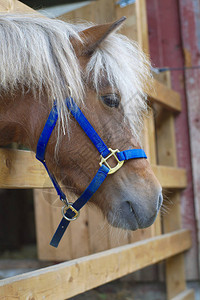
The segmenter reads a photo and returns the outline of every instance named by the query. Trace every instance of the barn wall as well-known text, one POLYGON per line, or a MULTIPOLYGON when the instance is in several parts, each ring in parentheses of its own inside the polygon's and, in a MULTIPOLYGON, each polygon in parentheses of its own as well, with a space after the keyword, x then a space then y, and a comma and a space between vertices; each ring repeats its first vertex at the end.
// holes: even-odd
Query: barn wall
MULTIPOLYGON (((147 3, 149 32, 150 52, 151 60, 154 67, 184 67, 184 54, 182 42, 182 36, 179 9, 179 0, 173 0, 163 1, 155 0, 148 0, 147 3)), ((184 191, 181 198, 182 218, 183 227, 190 229, 192 233, 193 247, 186 256, 187 279, 198 279, 198 267, 197 263, 198 259, 197 236, 197 232, 195 216, 194 198, 192 172, 191 157, 189 132, 188 123, 188 115, 186 90, 187 86, 185 83, 185 75, 183 70, 178 71, 171 71, 172 87, 174 89, 180 93, 182 102, 182 113, 176 116, 176 141, 178 165, 180 167, 186 168, 187 172, 188 186, 184 191)), ((191 1, 181 1, 181 3, 191 1)), ((195 40, 194 36, 190 39, 195 40)))
MULTIPOLYGON (((193 178, 194 192, 195 208, 198 232, 198 249, 200 244, 200 166, 200 99, 200 69, 186 69, 185 72, 185 82, 187 99, 188 107, 188 116, 190 136, 192 166, 193 168, 193 178)), ((182 40, 184 52, 185 66, 189 67, 194 66, 200 66, 200 4, 199 0, 189 0, 181 1, 179 0, 180 18, 181 26, 182 40)))

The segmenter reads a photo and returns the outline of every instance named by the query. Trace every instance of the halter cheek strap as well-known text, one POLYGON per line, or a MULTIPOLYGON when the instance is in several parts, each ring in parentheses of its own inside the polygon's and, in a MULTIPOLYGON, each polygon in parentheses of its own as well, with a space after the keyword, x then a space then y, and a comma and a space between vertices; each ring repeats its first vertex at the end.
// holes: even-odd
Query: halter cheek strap
POLYGON ((147 158, 147 157, 143 149, 131 149, 120 152, 118 149, 114 150, 107 147, 103 141, 83 114, 71 97, 65 100, 67 106, 69 110, 84 131, 100 153, 100 167, 95 176, 89 185, 78 199, 73 203, 69 203, 59 184, 58 183, 55 178, 48 169, 45 160, 45 153, 46 147, 52 132, 56 124, 58 117, 58 113, 57 108, 55 103, 50 113, 46 123, 39 139, 37 147, 36 156, 37 159, 42 162, 54 186, 61 201, 63 201, 65 205, 63 206, 62 211, 63 217, 50 243, 51 246, 57 247, 62 237, 70 222, 76 219, 79 215, 80 210, 88 201, 101 185, 107 176, 108 174, 112 174, 116 172, 123 165, 126 160, 137 158, 147 158), (112 156, 116 159, 116 163, 115 167, 111 167, 108 162, 108 159, 112 156))

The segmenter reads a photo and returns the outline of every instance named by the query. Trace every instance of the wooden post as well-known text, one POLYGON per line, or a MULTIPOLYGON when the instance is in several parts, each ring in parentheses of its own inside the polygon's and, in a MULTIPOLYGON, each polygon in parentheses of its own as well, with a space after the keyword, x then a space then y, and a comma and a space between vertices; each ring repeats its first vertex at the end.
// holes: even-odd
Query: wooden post
MULTIPOLYGON (((146 54, 148 57, 149 55, 149 49, 148 28, 146 10, 146 1, 144 0, 139 0, 141 1, 136 1, 136 5, 137 25, 137 40, 140 46, 146 54)), ((145 151, 147 152, 147 156, 149 159, 151 164, 157 164, 156 143, 155 125, 153 111, 151 107, 149 107, 149 114, 147 118, 145 119, 144 140, 145 151)), ((160 214, 159 214, 154 224, 151 228, 152 232, 152 236, 160 235, 161 233, 161 225, 160 214)))
MULTIPOLYGON (((159 140, 159 135, 157 135, 158 163, 161 164, 166 165, 166 152, 163 153, 163 150, 166 149, 166 145, 172 145, 171 160, 167 158, 169 165, 176 167, 177 166, 176 161, 175 133, 174 128, 174 120, 173 115, 169 112, 162 108, 163 113, 166 117, 167 121, 166 123, 162 121, 159 129, 159 133, 161 138, 159 140), (165 134, 167 130, 167 136, 165 134)), ((170 258, 166 263, 166 276, 167 292, 167 296, 169 300, 178 295, 186 289, 185 274, 184 262, 184 258, 183 254, 178 255, 180 256, 170 258)), ((148 27, 147 23, 146 8, 146 0, 141 0, 136 2, 137 17, 138 27, 138 40, 142 48, 146 54, 149 54, 148 27)), ((181 228, 180 211, 180 203, 179 205, 180 198, 179 193, 176 193, 172 199, 175 200, 175 204, 173 208, 174 212, 169 214, 164 220, 164 231, 167 232, 170 222, 170 231, 176 230, 181 228)), ((155 128, 154 119, 152 110, 150 116, 146 123, 148 127, 148 133, 146 137, 147 142, 149 154, 151 155, 151 162, 156 163, 155 128)), ((160 219, 155 225, 156 231, 161 232, 160 219)), ((170 88, 171 86, 168 80, 166 85, 170 88)), ((192 294, 191 297, 192 300, 192 294)))
MULTIPOLYGON (((190 1, 170 0, 166 1, 154 0, 148 0, 147 4, 149 31, 151 60, 154 67, 182 67, 195 65, 199 65, 198 51, 198 35, 196 29, 200 27, 198 25, 199 19, 199 1, 190 1)), ((191 149, 196 151, 198 147, 190 148, 189 132, 188 127, 188 112, 190 113, 191 107, 195 108, 194 111, 198 116, 198 96, 196 92, 199 91, 199 69, 190 69, 185 71, 181 70, 171 72, 172 84, 172 88, 179 92, 181 99, 182 108, 181 113, 176 115, 175 122, 177 157, 178 166, 186 169, 188 182, 187 188, 181 194, 181 210, 183 226, 191 230, 192 238, 193 242, 192 247, 185 257, 187 279, 192 280, 199 279, 198 264, 197 265, 198 258, 197 233, 194 203, 193 184, 191 160, 194 156, 191 156, 191 149), (188 98, 188 105, 186 101, 187 88, 191 89, 191 93, 188 98)), ((198 137, 198 122, 193 124, 192 128, 192 132, 196 131, 198 137)), ((198 170, 198 163, 194 165, 198 170)), ((165 98, 169 100, 170 96, 165 98)), ((199 120, 195 118, 191 120, 199 120)), ((195 141, 199 140, 196 137, 195 141)))
MULTIPOLYGON (((175 134, 174 121, 174 117, 172 113, 161 108, 157 117, 157 139, 158 159, 158 163, 164 165, 172 166, 176 167, 177 165, 176 149, 175 134)), ((170 300, 177 296, 181 295, 186 289, 185 267, 184 262, 184 254, 180 254, 166 260, 166 273, 167 295, 167 299, 170 300)), ((163 216, 163 228, 165 233, 172 232, 181 228, 182 228, 181 217, 180 196, 180 192, 177 191, 172 193, 169 200, 173 203, 170 207, 169 213, 163 216)), ((165 84, 170 88, 171 86, 170 73, 166 72, 160 76, 160 81, 165 84)), ((194 299, 193 291, 189 291, 190 298, 187 299, 194 299)), ((159 75, 157 78, 159 79, 159 75)))

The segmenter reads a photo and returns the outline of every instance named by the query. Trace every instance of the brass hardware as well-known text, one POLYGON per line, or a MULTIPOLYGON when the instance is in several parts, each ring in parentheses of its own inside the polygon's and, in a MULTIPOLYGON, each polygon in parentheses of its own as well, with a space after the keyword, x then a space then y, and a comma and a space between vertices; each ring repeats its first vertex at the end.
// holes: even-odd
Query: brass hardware
POLYGON ((100 166, 102 166, 103 162, 109 169, 109 170, 108 174, 112 174, 116 172, 117 170, 121 168, 124 163, 124 161, 119 161, 119 160, 116 154, 117 152, 121 152, 118 149, 114 150, 110 148, 109 149, 110 153, 111 152, 105 159, 101 154, 100 157, 101 157, 100 166), (117 161, 117 165, 116 166, 112 168, 108 163, 107 160, 111 157, 113 156, 116 160, 117 161))
POLYGON ((79 217, 80 213, 80 212, 75 209, 72 205, 74 204, 72 203, 67 204, 69 205, 64 205, 62 208, 62 214, 65 219, 69 221, 73 221, 77 219, 79 217), (75 213, 74 217, 70 218, 65 215, 67 211, 68 210, 70 209, 75 213))

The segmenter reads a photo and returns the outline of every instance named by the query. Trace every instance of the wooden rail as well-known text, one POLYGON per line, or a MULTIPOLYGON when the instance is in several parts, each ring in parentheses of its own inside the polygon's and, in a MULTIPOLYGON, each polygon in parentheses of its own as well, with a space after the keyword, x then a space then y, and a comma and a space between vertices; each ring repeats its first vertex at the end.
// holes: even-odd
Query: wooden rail
POLYGON ((45 188, 52 187, 52 184, 44 168, 40 162, 35 158, 35 154, 33 152, 20 150, 8 149, 0 149, 0 159, 1 163, 0 176, 0 188, 45 188))
POLYGON ((189 231, 185 230, 181 230, 149 239, 131 244, 112 249, 88 256, 35 271, 0 281, 0 300, 7 299, 35 299, 42 298, 56 300, 69 298, 83 292, 103 284, 150 265, 154 264, 184 251, 191 247, 191 240, 189 231))
POLYGON ((154 79, 152 88, 151 89, 146 91, 150 99, 151 100, 156 102, 162 104, 162 106, 166 108, 175 112, 180 112, 181 110, 181 102, 180 95, 176 92, 174 90, 170 89, 155 79, 154 79))
POLYGON ((38 13, 26 5, 20 2, 21 1, 7 0, 1 0, 0 3, 0 11, 3 12, 7 12, 21 13, 19 12, 28 13, 33 13, 35 14, 38 13))
POLYGON ((157 165, 152 165, 152 168, 162 187, 165 188, 172 188, 176 189, 180 188, 184 188, 187 186, 187 182, 186 173, 185 169, 178 168, 174 167, 165 166, 157 165))
MULTIPOLYGON (((44 168, 40 162, 36 160, 34 153, 29 151, 8 149, 0 149, 0 159, 1 163, 0 176, 0 188, 51 188, 52 184, 44 168)), ((177 168, 165 166, 152 165, 153 170, 155 173, 163 188, 182 188, 186 187, 186 173, 184 169, 177 168)))
POLYGON ((178 295, 170 299, 173 300, 189 300, 193 299, 191 300, 195 299, 194 290, 190 289, 188 290, 186 290, 182 292, 178 295))

